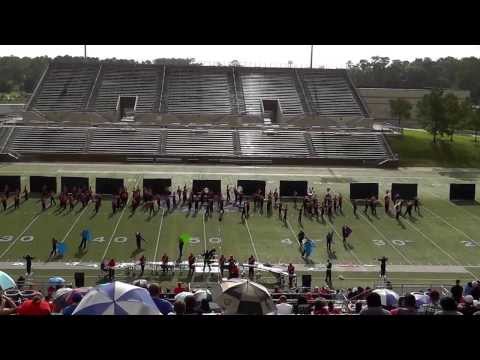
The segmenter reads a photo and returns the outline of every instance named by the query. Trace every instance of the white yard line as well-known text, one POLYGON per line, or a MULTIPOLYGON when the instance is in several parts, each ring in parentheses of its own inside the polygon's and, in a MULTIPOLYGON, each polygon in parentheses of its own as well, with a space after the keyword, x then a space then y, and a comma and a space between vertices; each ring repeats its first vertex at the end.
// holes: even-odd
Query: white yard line
POLYGON ((157 255, 159 242, 160 238, 160 236, 163 224, 164 215, 165 211, 163 207, 162 210, 162 215, 160 223, 157 237, 156 242, 155 252, 154 255, 153 262, 156 262, 157 255))
POLYGON ((445 219, 441 216, 437 214, 428 208, 424 206, 423 207, 423 208, 442 221, 457 232, 459 233, 474 243, 478 246, 480 246, 480 244, 475 240, 467 234, 453 225, 451 224, 445 219))
POLYGON ((24 229, 15 239, 14 241, 10 243, 10 245, 6 248, 2 254, 0 254, 0 259, 13 247, 18 240, 36 221, 40 216, 41 214, 36 215, 32 220, 24 229))
POLYGON ((432 239, 422 231, 419 228, 409 221, 406 221, 407 225, 408 224, 420 234, 436 247, 443 253, 456 263, 456 264, 461 266, 460 262, 448 252, 441 247, 432 239))
POLYGON ((255 255, 255 260, 256 258, 257 262, 260 262, 260 260, 257 253, 254 243, 254 241, 249 228, 247 219, 245 217, 245 224, 250 238, 252 247, 255 255))
POLYGON ((464 208, 442 198, 441 197, 430 190, 422 189, 422 190, 427 192, 439 199, 442 200, 451 206, 457 208, 455 209, 460 209, 467 214, 477 219, 478 220, 480 220, 480 216, 477 215, 469 211, 464 209, 464 208))
MULTIPOLYGON (((362 214, 362 210, 360 210, 360 215, 365 221, 367 223, 392 247, 408 264, 413 265, 413 262, 405 255, 392 243, 390 241, 377 227, 362 214)), ((352 205, 348 202, 352 208, 353 210, 353 205, 352 205)))
MULTIPOLYGON (((122 211, 111 236, 108 243, 102 256, 102 259, 105 259, 105 257, 111 244, 113 239, 115 235, 122 218, 125 212, 128 207, 130 201, 133 197, 134 196, 130 197, 125 205, 124 209, 122 211)), ((137 186, 140 180, 140 178, 138 178, 134 186, 134 188, 137 188, 137 186)))
POLYGON ((71 226, 67 233, 66 234, 60 242, 63 243, 67 238, 79 220, 83 214, 89 206, 89 203, 81 212, 74 222, 71 226))

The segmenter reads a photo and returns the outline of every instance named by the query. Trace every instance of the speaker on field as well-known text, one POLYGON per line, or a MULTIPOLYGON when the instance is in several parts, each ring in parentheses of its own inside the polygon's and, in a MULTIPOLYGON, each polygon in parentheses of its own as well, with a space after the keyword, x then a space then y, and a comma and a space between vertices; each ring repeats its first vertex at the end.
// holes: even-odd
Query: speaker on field
POLYGON ((418 184, 393 183, 392 182, 391 193, 394 198, 397 194, 399 194, 401 199, 408 200, 412 200, 413 198, 417 197, 418 193, 418 184))
POLYGON ((378 183, 351 183, 350 186, 350 199, 355 200, 370 198, 370 197, 375 196, 378 200, 379 191, 379 187, 378 183))
POLYGON ((83 272, 75 272, 74 275, 74 279, 75 287, 77 288, 86 286, 85 285, 85 273, 83 272))
POLYGON ((476 185, 474 184, 450 184, 450 201, 475 201, 475 197, 476 185))
POLYGON ((312 276, 313 275, 307 274, 303 274, 302 277, 302 288, 311 288, 312 276))

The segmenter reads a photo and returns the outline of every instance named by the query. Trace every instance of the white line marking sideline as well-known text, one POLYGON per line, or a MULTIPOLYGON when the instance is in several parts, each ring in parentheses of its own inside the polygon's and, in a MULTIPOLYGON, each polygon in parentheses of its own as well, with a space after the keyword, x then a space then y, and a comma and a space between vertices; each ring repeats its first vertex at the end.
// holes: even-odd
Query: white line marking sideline
POLYGON ((162 215, 160 223, 157 237, 155 250, 153 262, 156 262, 157 255, 159 242, 160 238, 160 236, 162 228, 164 216, 165 211, 163 207, 162 210, 162 215))
POLYGON ((260 262, 260 260, 257 253, 254 243, 253 238, 252 236, 249 228, 247 219, 245 217, 245 224, 250 238, 252 247, 254 251, 255 257, 255 259, 258 261, 256 262, 260 262))

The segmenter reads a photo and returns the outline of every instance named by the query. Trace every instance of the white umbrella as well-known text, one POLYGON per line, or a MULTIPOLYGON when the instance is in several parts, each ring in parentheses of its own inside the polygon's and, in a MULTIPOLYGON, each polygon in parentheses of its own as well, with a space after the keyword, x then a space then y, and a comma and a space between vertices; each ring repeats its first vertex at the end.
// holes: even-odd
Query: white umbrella
POLYGON ((395 306, 398 304, 399 296, 396 292, 393 291, 388 289, 376 289, 372 291, 377 294, 380 295, 382 305, 385 306, 395 306))
POLYGON ((219 304, 225 310, 224 314, 238 314, 263 315, 274 311, 275 307, 269 291, 263 286, 257 283, 246 280, 240 280, 230 281, 231 280, 221 283, 222 293, 215 302, 219 304))
POLYGON ((176 301, 180 301, 184 302, 185 301, 185 297, 189 296, 189 295, 193 296, 194 294, 192 292, 184 291, 177 294, 174 299, 176 301))

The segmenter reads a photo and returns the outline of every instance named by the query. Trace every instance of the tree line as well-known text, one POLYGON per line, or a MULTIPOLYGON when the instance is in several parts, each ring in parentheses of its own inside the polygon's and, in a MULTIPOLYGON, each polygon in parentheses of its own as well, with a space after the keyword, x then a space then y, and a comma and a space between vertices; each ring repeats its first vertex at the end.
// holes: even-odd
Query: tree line
POLYGON ((400 127, 402 120, 410 118, 412 110, 416 111, 417 116, 423 128, 433 135, 433 142, 436 143, 438 136, 449 136, 452 142, 454 134, 459 130, 473 130, 475 137, 475 142, 477 142, 477 136, 480 131, 480 107, 473 104, 470 98, 460 99, 455 95, 451 93, 446 93, 441 89, 434 89, 428 94, 423 96, 417 103, 415 109, 412 109, 412 105, 406 100, 401 98, 390 100, 390 108, 392 116, 398 119, 400 127))
POLYGON ((387 57, 374 56, 369 60, 360 60, 356 65, 350 61, 347 64, 347 69, 356 87, 375 87, 423 89, 429 88, 470 90, 472 101, 476 104, 480 104, 480 58, 471 57, 459 59, 451 57, 441 58, 435 61, 429 58, 419 58, 411 62, 398 60, 392 60, 387 57))

